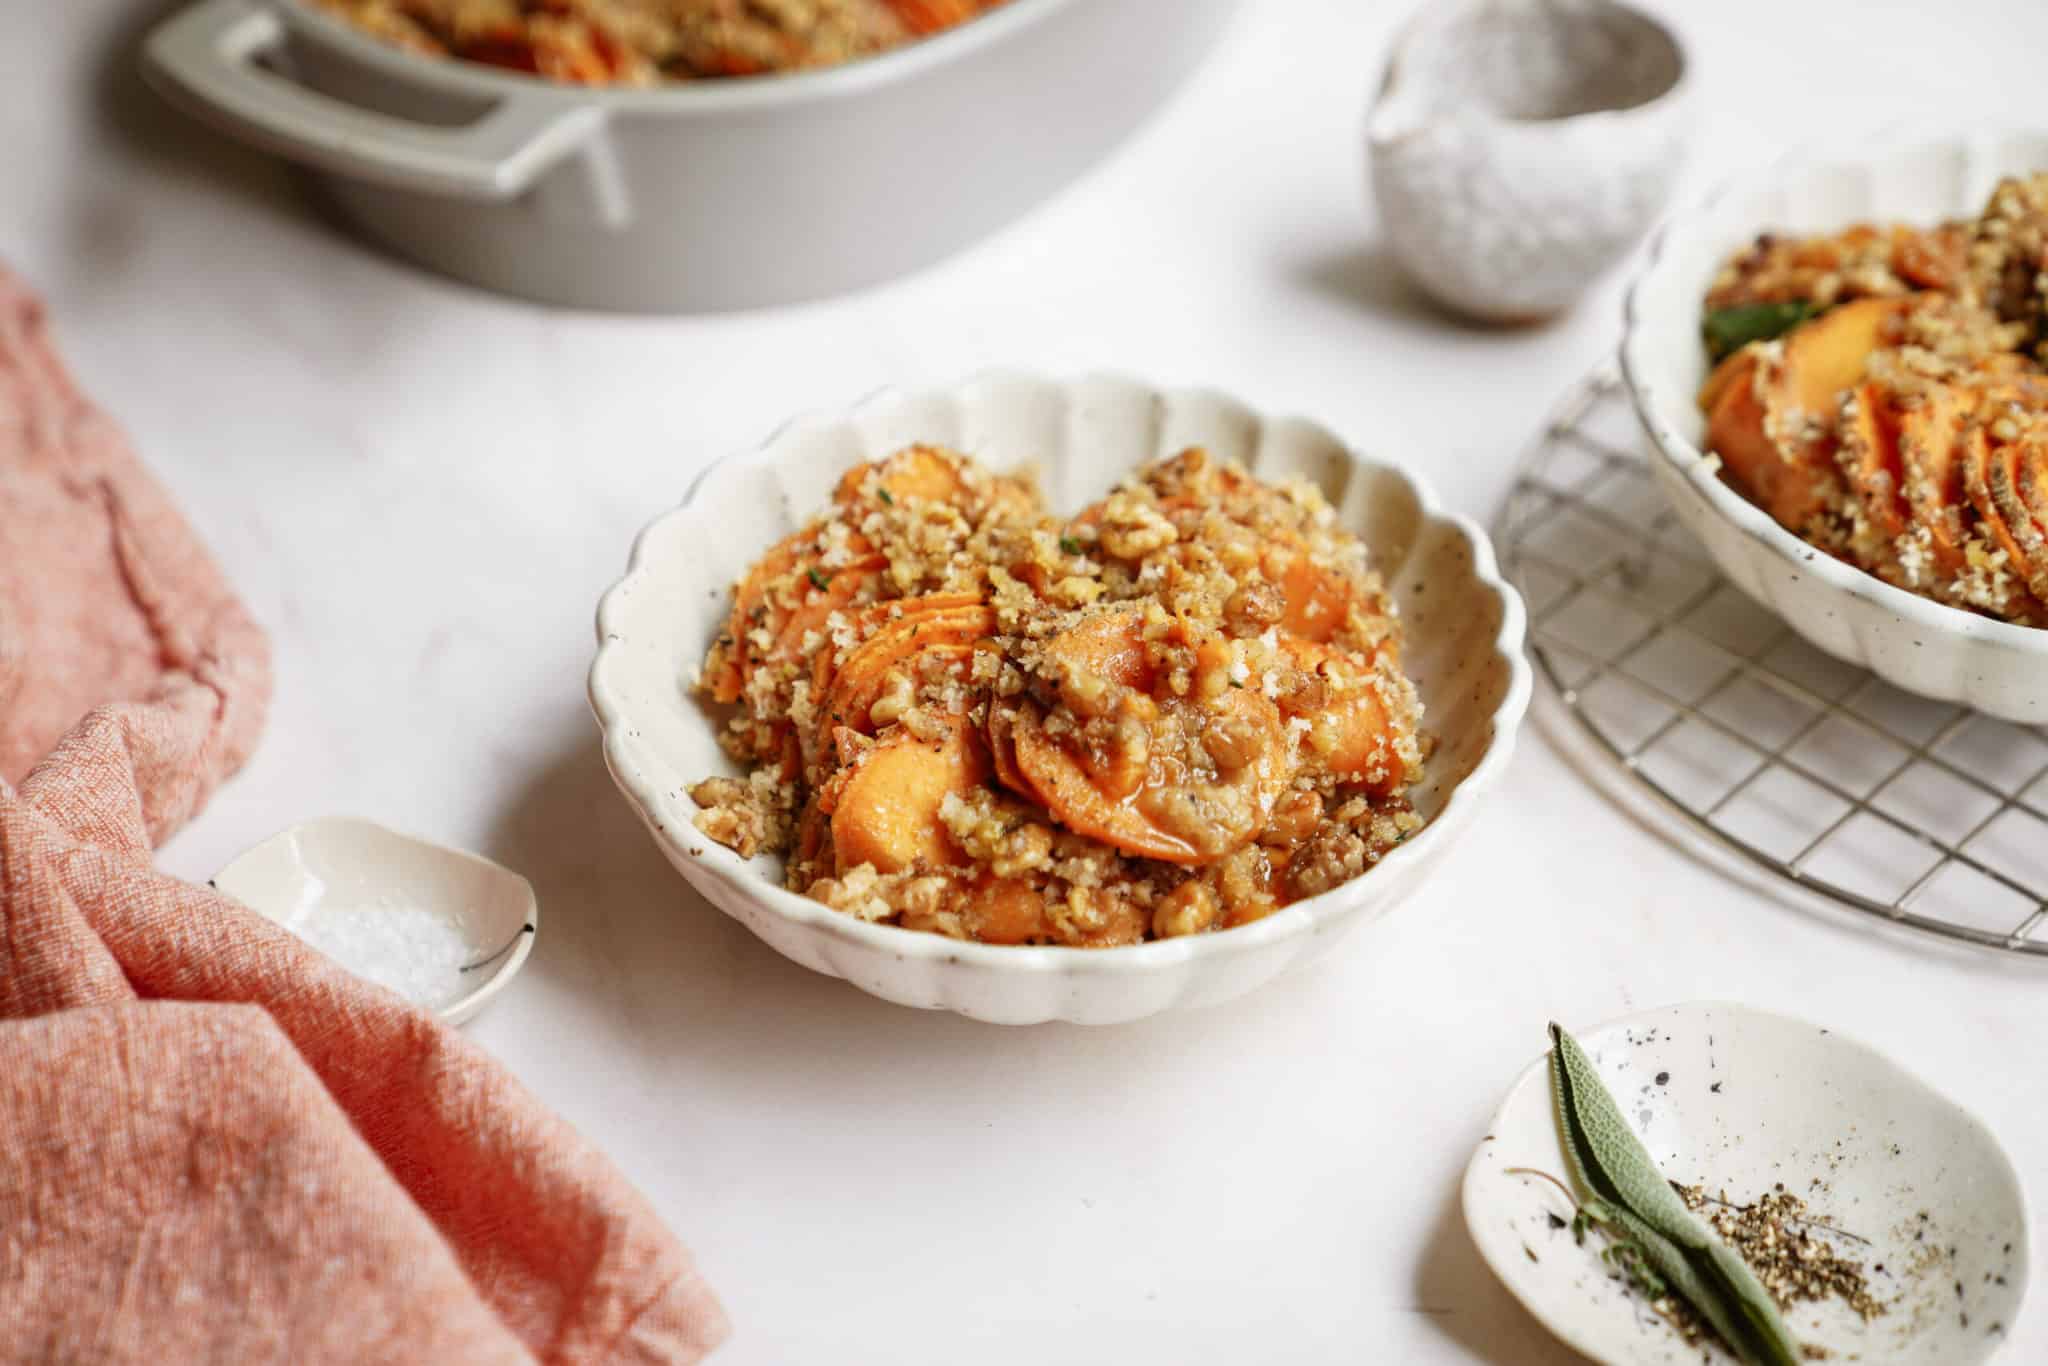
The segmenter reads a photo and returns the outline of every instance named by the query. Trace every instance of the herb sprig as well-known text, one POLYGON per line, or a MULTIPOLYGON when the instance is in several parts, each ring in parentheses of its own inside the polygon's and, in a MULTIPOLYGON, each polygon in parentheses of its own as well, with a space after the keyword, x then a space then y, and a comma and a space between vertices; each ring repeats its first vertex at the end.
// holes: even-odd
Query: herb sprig
POLYGON ((1703 320, 1702 333, 1711 360, 1717 362, 1751 342, 1773 340, 1820 312, 1806 299, 1731 306, 1709 312, 1703 320))
POLYGON ((1742 1361, 1752 1366, 1797 1366, 1802 1357, 1771 1298, 1744 1261, 1695 1218, 1631 1130, 1582 1047, 1558 1025, 1550 1025, 1553 1094, 1567 1158, 1578 1188, 1586 1194, 1572 1229, 1581 1240, 1587 1224, 1599 1224, 1615 1242, 1608 1260, 1622 1269, 1634 1285, 1654 1295, 1663 1290, 1683 1298, 1707 1320, 1742 1361))

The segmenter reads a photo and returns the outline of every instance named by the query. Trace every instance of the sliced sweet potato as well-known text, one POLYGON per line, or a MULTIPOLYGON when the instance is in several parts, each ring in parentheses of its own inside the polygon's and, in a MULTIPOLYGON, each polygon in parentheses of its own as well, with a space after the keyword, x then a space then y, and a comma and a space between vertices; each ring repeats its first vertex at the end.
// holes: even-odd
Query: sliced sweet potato
POLYGON ((1041 511, 1035 484, 1027 477, 1000 474, 969 480, 971 462, 957 453, 932 445, 909 446, 879 461, 865 463, 848 470, 835 489, 834 499, 842 504, 879 503, 894 506, 919 501, 943 501, 976 517, 987 516, 1009 521, 1035 519, 1041 511))
POLYGON ((1012 791, 1035 802, 1042 802, 1041 796, 1024 774, 1018 764, 1014 731, 1017 706, 992 703, 987 710, 986 735, 997 780, 1012 791))
POLYGON ((847 542, 854 559, 836 568, 824 568, 816 527, 788 536, 769 550, 735 587, 733 604, 724 633, 707 656, 705 674, 712 697, 722 703, 739 699, 756 664, 763 658, 787 654, 783 645, 793 618, 803 615, 792 638, 800 644, 803 632, 815 628, 886 566, 881 558, 870 554, 869 544, 856 533, 847 542), (809 611, 822 592, 833 600, 820 612, 809 611), (765 648, 756 643, 755 632, 766 631, 771 643, 765 648))
POLYGON ((1978 517, 1978 523, 1996 549, 2004 551, 2015 578, 2030 589, 2036 576, 2025 546, 2005 517, 1999 493, 2000 486, 2010 489, 2013 481, 2007 461, 2011 454, 2011 443, 1995 440, 1982 416, 1965 428, 1961 456, 1966 494, 1978 517))
POLYGON ((1284 546, 1269 548, 1262 560, 1265 573, 1281 590, 1284 611, 1279 625, 1283 632, 1311 641, 1326 642, 1344 627, 1357 596, 1357 585, 1353 580, 1315 564, 1304 547, 1284 546))
POLYGON ((918 36, 926 36, 960 24, 975 16, 981 7, 980 0, 886 0, 888 8, 893 11, 909 32, 918 36))
POLYGON ((1025 879, 984 876, 969 888, 960 905, 963 924, 971 936, 981 942, 1000 944, 1019 944, 1044 941, 1052 934, 1042 893, 1025 879))
POLYGON ((805 639, 813 633, 823 634, 833 613, 844 610, 863 590, 871 586, 888 562, 876 555, 833 570, 808 568, 775 632, 775 643, 764 657, 786 660, 799 658, 806 654, 805 639))
POLYGON ((801 551, 809 547, 815 537, 809 531, 794 533, 771 548, 735 587, 734 600, 724 636, 714 647, 705 670, 714 700, 723 703, 735 702, 742 693, 753 649, 748 636, 764 614, 769 587, 795 566, 801 551))
POLYGON ((1079 747, 1048 734, 1041 709, 1031 701, 1018 705, 1009 723, 1017 767, 1028 785, 1060 824, 1134 855, 1187 865, 1208 864, 1247 843, 1261 827, 1294 773, 1278 708, 1257 692, 1233 688, 1207 706, 1185 703, 1162 708, 1148 738, 1146 770, 1136 787, 1118 782, 1079 747), (1203 767, 1185 741, 1195 734, 1214 765, 1203 767))
POLYGON ((2021 553, 2016 557, 2028 588, 2037 601, 2048 605, 2048 540, 2020 491, 2027 477, 2022 470, 2048 457, 2048 433, 2036 424, 2025 425, 2014 439, 1999 442, 1997 424, 1991 428, 1991 454, 1985 465, 1989 491, 2011 541, 2021 553))
POLYGON ((1967 396, 1945 385, 1901 413, 1897 441, 1902 487, 1908 510, 1909 536, 1916 527, 1926 529, 1925 546, 1931 563, 1926 567, 1934 582, 1947 582, 1966 567, 1963 511, 1967 506, 1959 457, 1961 432, 1968 410, 1967 396))
POLYGON ((1009 722, 1016 763, 1027 785, 1058 821, 1075 832, 1104 841, 1127 853, 1183 864, 1206 862, 1202 852, 1186 838, 1157 828, 1137 805, 1129 800, 1113 801, 1097 790, 1081 760, 1045 731, 1042 712, 1034 702, 1017 706, 1009 722))
POLYGON ((1967 271, 1969 231, 1961 224, 1943 224, 1931 229, 1923 230, 1902 226, 1893 228, 1892 267, 1903 280, 1922 289, 1949 290, 1961 282, 1967 271))
POLYGON ((1748 382, 1753 375, 1758 359, 1758 351, 1753 347, 1745 347, 1726 356, 1715 365, 1697 393, 1696 400, 1699 408, 1702 412, 1711 414, 1730 387, 1739 382, 1748 382))
MULTIPOLYGON (((912 616, 981 606, 982 600, 976 593, 957 592, 931 594, 872 603, 867 606, 847 609, 847 620, 855 638, 862 644, 889 624, 912 616)), ((841 669, 840 652, 837 648, 821 650, 813 660, 813 696, 821 698, 828 696, 841 669)), ((851 648, 858 651, 860 643, 851 648)))
POLYGON ((938 815, 948 794, 967 795, 986 781, 988 766, 979 738, 962 720, 954 722, 942 740, 926 744, 899 727, 859 756, 829 784, 831 837, 838 870, 843 873, 865 862, 885 874, 920 865, 937 868, 965 861, 938 815))
POLYGON ((888 501, 901 503, 916 499, 947 500, 965 491, 958 461, 937 447, 918 445, 905 448, 881 460, 855 466, 843 476, 835 492, 835 500, 843 503, 861 501, 871 489, 888 495, 888 501), (876 477, 872 487, 868 482, 871 475, 876 477))
POLYGON ((1881 385, 1867 382, 1854 386, 1842 411, 1837 462, 1870 530, 1889 547, 1907 528, 1908 508, 1903 489, 1900 446, 1901 415, 1893 391, 1881 385))
POLYGON ((887 687, 892 672, 917 667, 927 656, 941 660, 954 672, 964 672, 972 662, 976 642, 995 630, 994 610, 979 605, 913 613, 886 624, 848 655, 832 682, 825 712, 830 721, 870 734, 876 728, 870 714, 887 687))
POLYGON ((1373 795, 1385 795, 1404 787, 1407 775, 1399 756, 1398 735, 1393 715, 1374 672, 1316 642, 1295 637, 1282 637, 1282 645, 1298 668, 1320 675, 1327 690, 1321 705, 1305 709, 1282 694, 1279 711, 1290 719, 1300 715, 1310 727, 1299 742, 1318 764, 1344 782, 1361 785, 1373 795))
POLYGON ((824 811, 818 794, 814 793, 806 802, 799 816, 790 857, 794 867, 812 870, 816 876, 831 872, 832 868, 818 869, 818 862, 828 851, 827 843, 830 833, 829 819, 824 811))
POLYGON ((1755 347, 1738 354, 1753 358, 1724 381, 1709 417, 1708 443, 1730 473, 1775 519, 1795 530, 1806 526, 1825 505, 1837 477, 1833 466, 1834 430, 1843 393, 1859 381, 1869 358, 1908 303, 1909 297, 1856 299, 1798 327, 1771 348, 1755 347))
POLYGON ((1099 613, 1047 640, 1044 654, 1060 672, 1061 699, 1079 715, 1096 715, 1107 692, 1116 687, 1150 692, 1155 680, 1154 661, 1144 636, 1144 612, 1134 607, 1099 613))
POLYGON ((2020 500, 2036 525, 2048 529, 2048 434, 2034 427, 2025 434, 2016 453, 2014 481, 2020 500))

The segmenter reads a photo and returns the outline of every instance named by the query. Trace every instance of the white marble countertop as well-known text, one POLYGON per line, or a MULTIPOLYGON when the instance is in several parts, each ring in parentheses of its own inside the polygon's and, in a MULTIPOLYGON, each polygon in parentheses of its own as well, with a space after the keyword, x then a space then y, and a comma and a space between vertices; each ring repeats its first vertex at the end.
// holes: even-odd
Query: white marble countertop
MULTIPOLYGON (((621 571, 630 537, 710 459, 759 438, 789 412, 998 363, 1221 383, 1273 408, 1304 410, 1426 474, 1453 505, 1490 519, 1516 454, 1547 406, 1615 341, 1619 285, 1547 330, 1475 332, 1429 312, 1374 247, 1362 186, 1360 123, 1398 7, 1339 0, 1259 0, 1193 84, 1108 165, 992 242, 901 284, 817 306, 714 319, 621 319, 549 312, 466 291, 361 249, 311 211, 281 166, 191 125, 139 86, 133 45, 159 4, 0 6, 0 126, 9 130, 0 253, 47 292, 83 382, 127 424, 275 637, 278 697, 257 758, 162 855, 194 879, 285 823, 346 812, 491 853, 533 878, 544 906, 534 960, 473 1035, 612 1154, 697 1252, 738 1328, 720 1362, 1354 1361, 1543 1363, 1570 1359, 1490 1279, 1460 1224, 1455 1180, 1506 1085, 1543 1048, 1546 1019, 1586 1023, 1652 1003, 1715 996, 1810 1016, 1886 1049, 1985 1117, 2048 1199, 2048 1076, 2032 1034, 2048 1021, 2045 969, 1893 938, 1774 903, 1702 867, 1608 804, 1536 734, 1441 877, 1312 968, 1238 1004, 1112 1030, 999 1028, 892 1007, 785 962, 685 889, 611 790, 582 693, 596 596, 621 571)), ((2048 8, 1662 0, 1693 36, 1704 105, 1694 183, 1801 135, 1923 113, 2039 120, 2048 8)), ((2048 1309, 2038 1291, 2005 1359, 2048 1360, 2048 1309)))

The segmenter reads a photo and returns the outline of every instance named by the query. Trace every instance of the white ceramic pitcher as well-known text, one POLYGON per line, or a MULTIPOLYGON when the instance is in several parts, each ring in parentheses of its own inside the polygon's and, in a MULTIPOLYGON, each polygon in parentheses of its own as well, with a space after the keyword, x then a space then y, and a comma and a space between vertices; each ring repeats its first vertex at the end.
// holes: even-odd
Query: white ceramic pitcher
POLYGON ((1372 184, 1382 229, 1394 254, 1425 291, 1459 313, 1489 321, 1521 323, 1565 310, 1644 235, 1665 205, 1683 160, 1689 126, 1687 60, 1677 36, 1651 17, 1612 0, 1443 0, 1425 7, 1398 38, 1368 124, 1372 184))

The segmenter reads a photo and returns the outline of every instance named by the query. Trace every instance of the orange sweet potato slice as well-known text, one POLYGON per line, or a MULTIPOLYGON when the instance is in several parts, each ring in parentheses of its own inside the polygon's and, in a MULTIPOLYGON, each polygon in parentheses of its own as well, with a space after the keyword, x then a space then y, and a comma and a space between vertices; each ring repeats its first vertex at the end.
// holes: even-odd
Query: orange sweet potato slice
POLYGON ((981 942, 999 944, 1021 944, 1047 939, 1051 931, 1042 894, 1028 882, 1019 878, 999 878, 988 876, 980 880, 969 889, 962 903, 962 916, 968 932, 981 942))
POLYGON ((1891 390, 1867 381, 1854 387, 1842 411, 1838 453, 1839 467, 1870 528, 1889 545, 1906 531, 1909 511, 1903 490, 1900 445, 1900 413, 1891 390))
POLYGON ((1301 742, 1318 762, 1343 782, 1361 785, 1373 795, 1388 795, 1404 785, 1408 774, 1398 756, 1398 736, 1393 716, 1373 672, 1317 643, 1294 637, 1282 637, 1282 645, 1298 667, 1322 675, 1331 692, 1323 706, 1299 711, 1283 696, 1279 710, 1290 719, 1300 714, 1310 725, 1301 742))
POLYGON ((1103 841, 1126 853, 1183 864, 1208 862, 1208 856, 1185 837, 1158 828, 1133 800, 1114 801, 1098 791, 1081 761, 1044 730, 1042 715, 1035 703, 1026 703, 1016 709, 1010 722, 1017 766, 1031 789, 1059 822, 1077 833, 1103 841))
POLYGON ((799 816, 793 844, 792 859, 799 866, 813 866, 823 852, 830 832, 829 819, 824 811, 818 794, 814 793, 806 802, 799 816))
POLYGON ((978 606, 914 613, 888 623, 849 654, 832 682, 826 713, 832 723, 847 725, 866 734, 874 729, 869 714, 884 691, 890 673, 929 656, 944 660, 953 670, 963 670, 972 660, 975 643, 995 630, 994 610, 978 606))
POLYGON ((848 547, 855 559, 834 569, 823 568, 815 526, 789 535, 763 555, 734 588, 734 601, 722 639, 708 652, 705 672, 714 701, 730 703, 739 699, 757 662, 781 652, 793 616, 805 614, 792 639, 800 644, 804 632, 816 628, 886 565, 857 533, 848 538, 848 547), (834 600, 820 612, 807 612, 822 591, 834 600), (756 630, 768 631, 772 643, 764 650, 753 639, 756 630))
POLYGON ((1356 584, 1343 576, 1316 565, 1304 549, 1282 547, 1268 550, 1263 564, 1266 574, 1280 588, 1284 605, 1280 626, 1283 632, 1315 642, 1326 642, 1345 625, 1356 595, 1356 584))
POLYGON ((823 634, 833 613, 843 610, 886 568, 887 561, 877 555, 831 570, 808 568, 797 590, 796 600, 776 631, 774 644, 766 657, 781 659, 797 658, 805 654, 805 641, 813 632, 823 634))
POLYGON ((736 586, 725 638, 714 648, 710 673, 713 699, 724 704, 736 701, 743 690, 752 652, 749 636, 764 608, 770 586, 796 565, 800 552, 812 542, 814 533, 803 531, 791 535, 769 549, 736 586))
POLYGON ((1965 492, 1982 528, 1996 549, 2004 551, 2015 577, 2030 588, 2037 577, 2024 544, 2006 519, 1998 490, 2012 487, 2010 467, 2005 464, 2011 453, 2010 443, 1994 440, 1982 416, 1965 430, 1962 451, 1965 492))
POLYGON ((1151 691, 1156 670, 1143 633, 1144 611, 1134 607, 1095 614, 1052 638, 1046 643, 1046 654, 1060 672, 1061 699, 1079 715, 1101 715, 1101 708, 1115 688, 1151 691))
POLYGON ((1909 301, 1905 296, 1854 300, 1796 328, 1780 342, 1781 352, 1755 346, 1745 351, 1755 359, 1722 382, 1709 417, 1708 443, 1734 478, 1777 520, 1795 530, 1808 524, 1825 505, 1836 475, 1832 464, 1834 426, 1843 392, 1857 383, 1870 356, 1909 301))
POLYGON ((2048 457, 2048 434, 2038 425, 2028 425, 2014 440, 1998 442, 1994 426, 1991 456, 1986 469, 1990 494, 2013 544, 2022 552, 2017 558, 2028 589, 2040 603, 2048 604, 2048 540, 2021 493, 2027 477, 2022 471, 2035 462, 2048 457))
POLYGON ((1902 487, 1912 528, 1925 528, 1932 573, 1938 581, 1948 581, 1965 568, 1963 508, 1967 506, 1958 454, 1961 431, 1967 412, 1967 396, 1945 385, 1902 413, 1897 436, 1902 487))
POLYGON ((948 500, 966 490, 957 461, 934 446, 916 445, 897 452, 883 459, 855 466, 843 476, 834 494, 835 500, 844 503, 860 501, 867 496, 869 476, 875 476, 874 490, 888 495, 888 500, 900 503, 917 499, 948 500))
POLYGON ((987 710, 986 735, 997 780, 1012 791, 1033 801, 1042 803, 1042 799, 1036 788, 1024 774, 1018 763, 1015 736, 1015 706, 992 703, 987 710))
POLYGON ((2026 433, 2016 453, 2014 481, 2020 501, 2037 527, 2048 528, 2048 434, 2035 427, 2026 433))
POLYGON ((1713 368, 1697 393, 1696 400, 1701 412, 1712 414, 1722 398, 1734 384, 1750 382, 1758 359, 1758 352, 1755 346, 1746 346, 1727 355, 1713 368))
POLYGON ((1923 289, 1948 290, 1958 284, 1966 274, 1969 240, 1967 228, 1957 224, 1943 224, 1928 231, 1902 226, 1893 229, 1892 269, 1906 281, 1923 289))
MULTIPOLYGON (((847 620, 858 643, 850 648, 848 657, 889 624, 913 616, 981 606, 982 598, 973 592, 931 594, 879 602, 847 610, 847 620)), ((843 665, 838 648, 818 651, 813 661, 813 696, 823 698, 829 695, 843 665)))
POLYGON ((1210 863, 1247 843, 1261 828, 1294 774, 1278 709, 1258 692, 1233 688, 1206 706, 1186 702, 1163 708, 1147 746, 1148 761, 1138 783, 1133 787, 1074 747, 1049 733, 1036 703, 1018 705, 1010 722, 1019 771, 1053 817, 1066 827, 1134 855, 1187 865, 1210 863), (1212 774, 1199 769, 1191 752, 1175 742, 1192 731, 1200 735, 1203 748, 1213 755, 1227 743, 1235 758, 1227 771, 1220 763, 1212 774))
POLYGON ((964 22, 975 15, 981 7, 977 0, 885 0, 888 6, 911 34, 919 36, 929 35, 964 22))
POLYGON ((919 865, 933 868, 960 864, 964 859, 940 818, 941 805, 949 794, 967 795, 987 781, 988 764, 978 736, 961 720, 956 720, 942 740, 926 743, 901 728, 891 732, 838 774, 831 785, 831 837, 838 870, 843 873, 865 862, 886 874, 919 865))

